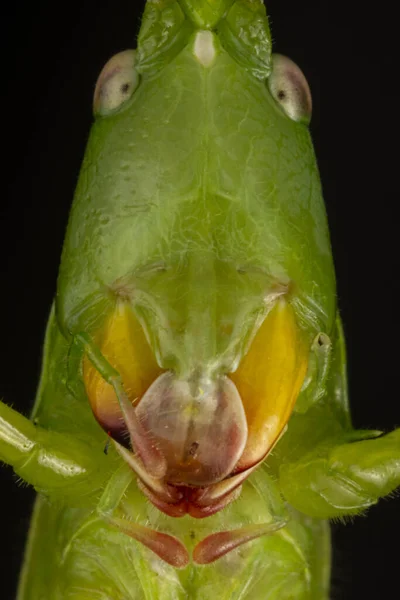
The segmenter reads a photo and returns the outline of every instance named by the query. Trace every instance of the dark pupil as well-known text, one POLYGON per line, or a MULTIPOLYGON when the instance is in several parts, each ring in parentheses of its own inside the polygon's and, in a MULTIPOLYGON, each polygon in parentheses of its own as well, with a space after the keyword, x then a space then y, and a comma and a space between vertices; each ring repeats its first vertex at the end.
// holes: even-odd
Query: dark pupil
POLYGON ((129 91, 130 86, 129 83, 126 83, 121 86, 121 91, 124 95, 125 94, 129 91))

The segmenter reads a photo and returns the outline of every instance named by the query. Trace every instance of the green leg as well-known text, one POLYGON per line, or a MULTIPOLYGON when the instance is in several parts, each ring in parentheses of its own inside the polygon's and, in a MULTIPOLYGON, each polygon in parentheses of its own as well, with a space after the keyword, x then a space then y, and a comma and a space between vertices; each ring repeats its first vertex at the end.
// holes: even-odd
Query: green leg
POLYGON ((113 386, 116 395, 124 418, 125 424, 129 433, 131 445, 141 460, 148 474, 157 479, 161 479, 164 475, 167 469, 166 461, 164 457, 157 447, 149 433, 143 426, 136 415, 136 411, 131 404, 125 392, 120 374, 112 367, 88 335, 84 333, 79 333, 74 340, 74 344, 81 344, 89 359, 106 382, 113 386))
POLYGON ((69 435, 49 431, 34 424, 15 410, 0 402, 0 459, 12 466, 16 474, 40 492, 51 497, 60 497, 67 502, 71 500, 75 506, 77 498, 82 505, 93 501, 92 497, 103 487, 105 482, 110 476, 110 471, 116 465, 103 452, 103 447, 97 444, 93 446, 69 435))
POLYGON ((298 510, 310 516, 325 519, 358 514, 377 502, 381 498, 393 492, 400 484, 400 428, 386 435, 360 441, 327 446, 321 445, 295 463, 285 464, 280 467, 280 489, 287 500, 298 510))
MULTIPOLYGON (((95 448, 68 435, 52 432, 37 426, 17 412, 0 401, 0 459, 14 468, 15 473, 40 492, 52 498, 59 498, 68 504, 70 499, 72 505, 95 506, 95 501, 100 489, 105 488, 94 513, 84 525, 84 529, 94 521, 100 519, 147 546, 165 561, 176 567, 185 567, 189 560, 188 552, 181 542, 172 536, 160 533, 115 515, 122 498, 133 479, 133 474, 128 465, 124 464, 110 477, 110 468, 115 467, 115 462, 105 455, 102 447, 95 448)), ((82 527, 70 542, 80 535, 82 527)))

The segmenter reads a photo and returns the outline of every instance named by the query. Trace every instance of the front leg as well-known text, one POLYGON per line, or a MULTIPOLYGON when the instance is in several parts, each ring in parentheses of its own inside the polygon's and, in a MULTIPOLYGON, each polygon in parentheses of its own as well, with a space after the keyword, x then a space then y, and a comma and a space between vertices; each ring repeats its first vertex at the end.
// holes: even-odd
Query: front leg
POLYGON ((379 499, 392 493, 400 484, 400 428, 386 435, 375 437, 377 432, 372 432, 374 439, 327 445, 322 444, 296 462, 282 464, 279 473, 280 488, 287 501, 298 510, 313 517, 325 519, 358 514, 377 503, 379 499))
POLYGON ((78 499, 79 504, 92 503, 95 496, 110 476, 111 470, 114 466, 104 454, 101 447, 84 442, 70 435, 50 431, 35 425, 28 419, 2 402, 0 402, 0 459, 14 468, 15 473, 41 493, 53 498, 60 498, 75 505, 78 499))

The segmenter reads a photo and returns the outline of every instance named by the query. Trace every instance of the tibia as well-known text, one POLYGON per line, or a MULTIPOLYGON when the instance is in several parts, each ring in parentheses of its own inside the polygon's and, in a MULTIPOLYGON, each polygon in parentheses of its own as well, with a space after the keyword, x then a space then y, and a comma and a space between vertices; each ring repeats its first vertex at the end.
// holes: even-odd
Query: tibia
POLYGON ((121 457, 134 473, 136 473, 140 479, 160 500, 173 503, 178 502, 181 498, 181 494, 178 494, 171 486, 167 486, 162 480, 151 477, 141 461, 131 452, 118 443, 114 441, 114 446, 121 457))
POLYGON ((332 518, 359 513, 377 502, 381 498, 393 492, 400 484, 400 428, 388 434, 377 438, 326 447, 320 446, 297 462, 282 465, 280 469, 280 489, 287 501, 298 510, 310 516, 318 518, 332 518))
POLYGON ((116 395, 123 415, 125 424, 128 430, 132 446, 139 455, 148 473, 153 477, 161 479, 165 474, 167 467, 165 459, 137 417, 136 412, 126 395, 120 375, 109 363, 87 334, 81 333, 76 336, 77 343, 81 343, 85 350, 90 361, 107 383, 113 386, 116 395))
POLYGON ((101 488, 110 475, 111 461, 107 459, 101 448, 96 449, 85 443, 68 435, 49 431, 35 425, 16 411, 0 401, 0 459, 14 468, 15 473, 40 492, 51 497, 61 497, 67 502, 79 498, 79 504, 85 504, 87 500, 101 488))

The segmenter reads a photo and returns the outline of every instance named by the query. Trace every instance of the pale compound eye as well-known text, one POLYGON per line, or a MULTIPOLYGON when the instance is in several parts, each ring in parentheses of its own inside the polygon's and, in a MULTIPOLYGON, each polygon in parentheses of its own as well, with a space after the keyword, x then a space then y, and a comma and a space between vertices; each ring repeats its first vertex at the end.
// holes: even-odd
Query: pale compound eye
POLYGON ((137 88, 139 83, 139 75, 135 67, 135 62, 136 52, 133 50, 126 50, 115 55, 108 61, 101 72, 96 84, 94 95, 93 106, 94 114, 103 116, 114 112, 130 99, 132 95, 137 88))
POLYGON ((299 122, 309 123, 311 119, 312 109, 312 99, 310 89, 303 73, 297 65, 287 57, 275 53, 272 58, 272 71, 268 81, 269 89, 273 97, 287 115, 293 120, 299 122))

